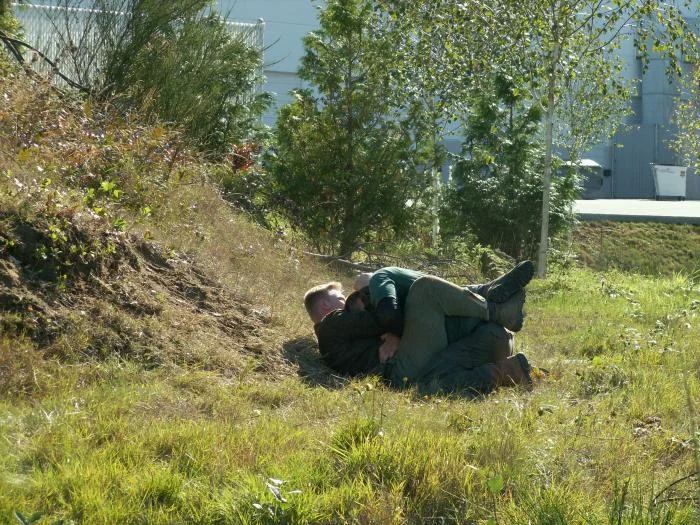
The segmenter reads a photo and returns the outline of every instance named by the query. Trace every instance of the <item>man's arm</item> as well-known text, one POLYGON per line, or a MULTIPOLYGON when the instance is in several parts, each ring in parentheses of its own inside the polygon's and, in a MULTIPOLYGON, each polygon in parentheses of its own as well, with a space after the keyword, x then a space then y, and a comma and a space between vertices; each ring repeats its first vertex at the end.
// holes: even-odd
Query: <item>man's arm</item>
POLYGON ((382 329, 374 313, 367 311, 353 311, 335 310, 327 315, 321 322, 316 325, 326 333, 332 333, 344 339, 352 339, 378 337, 383 333, 382 329))
POLYGON ((400 336, 403 334, 403 324, 404 318, 399 299, 399 294, 393 272, 393 267, 378 269, 371 277, 369 283, 370 296, 372 301, 375 306, 375 310, 378 320, 384 331, 400 336))
POLYGON ((322 355, 325 363, 333 369, 341 373, 353 376, 371 373, 375 372, 380 363, 378 348, 381 342, 380 338, 365 338, 352 341, 342 347, 337 347, 340 351, 332 351, 322 355))
POLYGON ((374 315, 366 311, 350 312, 341 310, 337 310, 327 315, 321 322, 317 323, 314 327, 319 343, 319 348, 324 360, 330 367, 339 372, 352 375, 371 372, 379 363, 378 349, 381 343, 380 337, 383 332, 374 315))

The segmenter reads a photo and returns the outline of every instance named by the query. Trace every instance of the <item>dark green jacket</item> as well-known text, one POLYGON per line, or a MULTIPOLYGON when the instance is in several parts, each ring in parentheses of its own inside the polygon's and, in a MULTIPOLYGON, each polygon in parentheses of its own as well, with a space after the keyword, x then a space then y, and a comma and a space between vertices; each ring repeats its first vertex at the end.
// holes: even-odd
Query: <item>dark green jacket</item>
POLYGON ((319 350, 324 361, 329 367, 342 374, 355 375, 370 373, 382 373, 383 367, 379 361, 378 350, 382 343, 381 336, 383 332, 374 314, 368 311, 351 312, 343 310, 335 310, 327 315, 324 319, 314 325, 314 329, 319 343, 319 350))
POLYGON ((425 275, 419 272, 399 267, 383 267, 373 273, 369 282, 369 291, 372 304, 375 308, 383 299, 389 298, 394 299, 402 312, 404 309, 407 296, 411 286, 417 279, 425 275))

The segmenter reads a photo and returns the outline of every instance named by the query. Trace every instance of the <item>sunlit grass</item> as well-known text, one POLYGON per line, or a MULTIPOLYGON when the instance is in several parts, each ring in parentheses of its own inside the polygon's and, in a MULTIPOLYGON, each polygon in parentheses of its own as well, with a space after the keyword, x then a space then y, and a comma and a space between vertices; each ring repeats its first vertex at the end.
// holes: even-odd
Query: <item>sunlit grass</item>
POLYGON ((617 269, 642 273, 649 275, 671 275, 678 272, 693 274, 700 271, 700 225, 681 225, 654 223, 629 222, 582 222, 574 232, 574 250, 581 261, 593 268, 600 270, 617 269))
MULTIPOLYGON (((87 311, 65 307, 61 336, 45 348, 32 340, 20 313, 3 311, 0 339, 0 523, 41 512, 41 523, 378 523, 572 523, 696 524, 700 519, 698 471, 698 400, 700 396, 700 289, 687 265, 664 276, 627 273, 610 264, 599 272, 581 268, 553 269, 548 278, 529 285, 526 326, 516 337, 516 349, 550 372, 529 391, 504 388, 483 399, 431 398, 386 389, 376 377, 352 380, 331 377, 313 353, 312 328, 300 301, 307 287, 334 278, 349 284, 353 278, 312 262, 282 238, 257 227, 231 209, 206 180, 206 165, 163 183, 163 165, 151 175, 129 168, 123 188, 139 206, 110 202, 111 213, 128 218, 130 239, 146 239, 176 263, 202 274, 207 299, 222 297, 216 308, 236 307, 236 339, 223 336, 214 311, 201 312, 196 303, 167 299, 166 290, 150 279, 146 290, 121 275, 105 275, 104 280, 125 280, 130 298, 150 309, 140 316, 114 306, 110 297, 86 287, 87 311)), ((0 201, 7 216, 30 219, 81 205, 81 193, 70 194, 61 183, 60 159, 44 135, 30 157, 5 134, 0 139, 13 146, 0 151, 0 201), (54 180, 44 188, 36 179, 36 163, 42 159, 54 180)), ((651 248, 634 254, 636 272, 658 266, 659 255, 651 248)), ((78 160, 96 161, 100 148, 82 151, 76 144, 78 160)), ((626 242, 636 239, 632 226, 626 242)))
POLYGON ((534 284, 523 346, 534 362, 550 368, 552 373, 530 393, 507 388, 479 401, 444 398, 426 399, 387 390, 375 382, 357 381, 335 390, 305 384, 293 377, 273 382, 255 374, 237 380, 213 372, 180 370, 143 372, 137 365, 112 361, 47 372, 45 394, 5 401, 0 450, 2 465, 0 512, 7 518, 16 510, 27 514, 41 509, 48 517, 98 523, 108 521, 260 523, 293 522, 425 522, 434 518, 463 524, 495 517, 499 523, 609 523, 611 511, 623 517, 621 523, 694 523, 698 516, 692 478, 663 490, 695 469, 686 381, 692 398, 700 399, 698 315, 689 305, 698 292, 680 279, 657 279, 654 284, 618 273, 603 276, 625 296, 612 297, 609 288, 601 289, 601 276, 578 270, 534 284), (495 495, 488 490, 488 479, 502 475, 505 486, 495 495), (611 343, 592 352, 584 342, 602 338, 611 343), (571 317, 586 323, 595 337, 576 329, 571 317), (561 343, 564 353, 542 343, 553 337, 561 343), (655 322, 658 318, 669 321, 661 331, 655 322), (564 319, 569 329, 562 332, 556 324, 564 319))

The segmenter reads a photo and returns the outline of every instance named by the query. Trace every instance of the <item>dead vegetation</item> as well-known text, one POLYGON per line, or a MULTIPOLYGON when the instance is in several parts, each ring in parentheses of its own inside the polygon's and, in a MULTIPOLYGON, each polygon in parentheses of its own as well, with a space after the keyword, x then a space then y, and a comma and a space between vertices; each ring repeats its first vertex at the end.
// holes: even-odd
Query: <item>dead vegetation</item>
POLYGON ((297 372, 300 362, 285 348, 285 342, 309 331, 298 304, 302 291, 324 270, 303 271, 308 262, 269 233, 252 225, 221 198, 209 174, 222 166, 209 165, 187 150, 175 133, 157 123, 141 122, 136 114, 117 114, 112 107, 72 98, 35 79, 31 81, 8 74, 0 82, 0 246, 0 390, 7 392, 30 392, 37 367, 111 359, 136 361, 147 368, 169 365, 216 371, 228 377, 258 371, 274 377, 297 372))
MULTIPOLYGON (((45 350, 46 356, 71 360, 115 356, 126 359, 137 359, 148 365, 162 364, 166 360, 208 368, 237 369, 241 352, 255 350, 269 320, 245 300, 232 294, 206 274, 192 258, 173 252, 167 253, 162 245, 123 233, 112 234, 113 251, 107 255, 72 265, 65 284, 61 286, 53 260, 34 256, 47 240, 40 224, 21 222, 4 234, 9 246, 0 266, 0 307, 3 311, 2 326, 4 333, 26 337, 45 350), (202 348, 201 341, 218 342, 213 348, 226 348, 226 353, 202 348)), ((87 233, 76 229, 71 236, 83 235, 89 241, 87 233)))

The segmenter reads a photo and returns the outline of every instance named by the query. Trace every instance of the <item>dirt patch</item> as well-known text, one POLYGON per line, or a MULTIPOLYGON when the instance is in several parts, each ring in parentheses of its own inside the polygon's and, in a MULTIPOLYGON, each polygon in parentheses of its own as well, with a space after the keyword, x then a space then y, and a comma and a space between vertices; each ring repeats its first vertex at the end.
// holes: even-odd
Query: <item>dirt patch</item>
POLYGON ((168 250, 164 246, 120 232, 92 233, 71 221, 66 221, 56 226, 39 219, 35 222, 0 216, 0 223, 4 226, 0 240, 0 333, 30 339, 45 355, 62 360, 76 361, 114 356, 143 361, 145 365, 158 366, 165 362, 233 372, 245 363, 247 358, 258 354, 270 319, 207 275, 194 258, 168 250))

